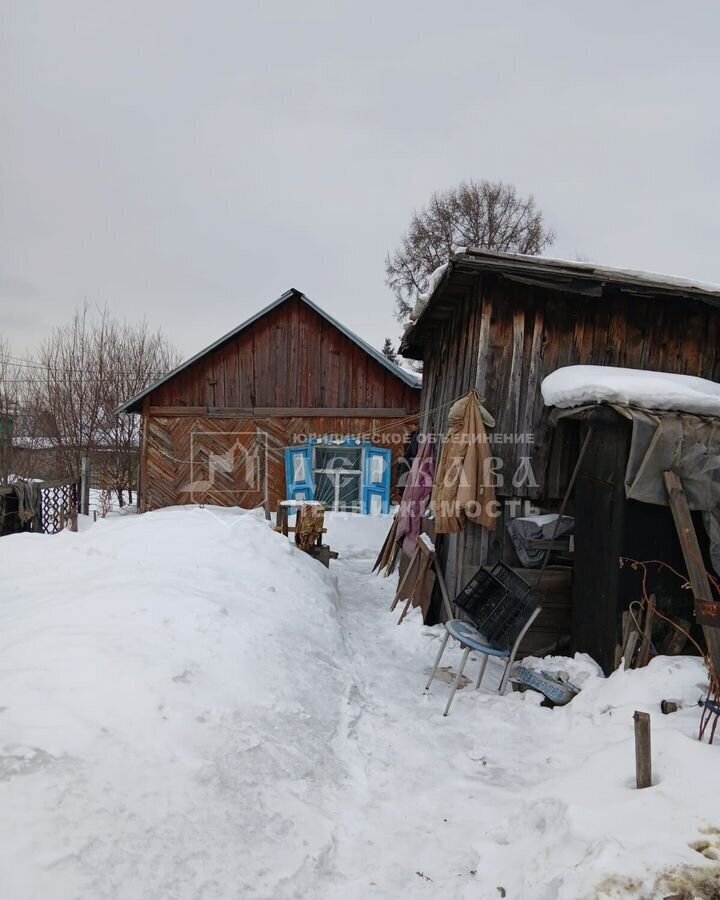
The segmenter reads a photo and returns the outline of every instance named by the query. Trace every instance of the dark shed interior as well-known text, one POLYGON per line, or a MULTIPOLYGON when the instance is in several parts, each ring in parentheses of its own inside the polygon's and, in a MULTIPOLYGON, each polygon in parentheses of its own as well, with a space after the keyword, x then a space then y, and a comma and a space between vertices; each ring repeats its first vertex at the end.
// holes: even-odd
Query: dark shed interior
MULTIPOLYGON (((592 425, 593 433, 579 471, 574 493, 575 540, 571 648, 591 654, 608 675, 616 666, 615 651, 620 639, 622 614, 631 602, 642 597, 642 571, 625 562, 621 567, 620 560, 661 561, 681 574, 686 571, 670 508, 627 499, 624 484, 632 427, 631 422, 609 407, 599 405, 588 417, 583 430, 592 425)), ((693 598, 681 579, 664 567, 653 564, 647 567, 647 592, 655 594, 658 611, 691 628, 693 620, 693 598)), ((711 571, 706 534, 700 513, 694 513, 693 518, 707 568, 711 571)), ((654 626, 653 639, 659 646, 675 637, 660 619, 654 626)), ((701 631, 696 625, 691 635, 702 642, 701 631)), ((692 648, 686 645, 685 652, 692 652, 692 648)))

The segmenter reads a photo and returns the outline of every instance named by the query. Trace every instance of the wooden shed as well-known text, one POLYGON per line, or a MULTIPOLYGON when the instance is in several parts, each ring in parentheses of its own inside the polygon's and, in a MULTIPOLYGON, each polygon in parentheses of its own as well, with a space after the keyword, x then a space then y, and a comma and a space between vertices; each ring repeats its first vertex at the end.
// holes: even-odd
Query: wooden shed
MULTIPOLYGON (((563 421, 557 429, 550 427, 550 411, 544 404, 540 389, 543 378, 560 367, 579 364, 606 365, 694 375, 719 380, 720 289, 683 280, 592 265, 471 249, 455 254, 437 276, 430 296, 405 334, 400 350, 404 356, 424 361, 420 432, 443 435, 451 402, 474 388, 497 421, 491 437, 497 470, 497 494, 501 504, 495 531, 470 524, 459 534, 446 536, 443 550, 446 579, 451 592, 456 592, 480 566, 501 560, 519 566, 506 526, 510 519, 542 511, 557 511, 577 460, 582 430, 580 422, 563 421)), ((570 632, 572 566, 550 570, 544 591, 551 596, 540 625, 545 640, 570 632)), ((598 508, 597 519, 578 530, 587 536, 609 526, 598 508)), ((586 559, 590 550, 585 546, 578 555, 586 559)), ((520 570, 532 582, 533 572, 520 570)))
POLYGON ((140 511, 179 504, 204 503, 252 508, 266 503, 273 511, 281 499, 320 499, 330 508, 368 512, 389 507, 393 461, 402 456, 406 442, 417 425, 420 391, 417 377, 397 366, 318 307, 302 293, 293 289, 120 407, 120 412, 142 414, 139 497, 140 511))

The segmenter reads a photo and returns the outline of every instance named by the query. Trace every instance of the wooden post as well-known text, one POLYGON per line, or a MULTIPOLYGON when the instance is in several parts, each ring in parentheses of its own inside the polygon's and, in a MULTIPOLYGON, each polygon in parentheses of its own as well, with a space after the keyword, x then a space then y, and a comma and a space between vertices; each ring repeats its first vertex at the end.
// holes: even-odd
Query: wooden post
POLYGON ((73 509, 70 515, 70 531, 76 533, 78 530, 78 514, 77 510, 73 509))
POLYGON ((289 531, 289 518, 288 507, 282 503, 279 503, 276 515, 276 526, 275 530, 288 537, 289 531))
POLYGON ((269 495, 269 484, 268 461, 268 454, 267 435, 264 446, 264 460, 263 467, 264 471, 263 476, 263 502, 265 518, 269 521, 271 519, 271 515, 269 495))
POLYGON ((84 515, 89 515, 90 478, 91 473, 90 458, 84 455, 81 460, 81 483, 80 512, 84 515))
POLYGON ((453 606, 451 601, 449 595, 440 563, 436 556, 433 560, 433 564, 439 585, 442 597, 444 609, 447 619, 450 620, 454 618, 453 606))
POLYGON ((634 725, 636 768, 636 785, 638 789, 649 787, 652 783, 650 717, 649 713, 634 711, 634 725))
MULTIPOLYGON (((670 505, 681 545, 689 580, 695 600, 704 603, 715 603, 694 527, 688 503, 679 476, 674 472, 666 471, 663 475, 670 505)), ((702 625, 711 665, 711 678, 717 681, 720 675, 720 629, 702 625)))

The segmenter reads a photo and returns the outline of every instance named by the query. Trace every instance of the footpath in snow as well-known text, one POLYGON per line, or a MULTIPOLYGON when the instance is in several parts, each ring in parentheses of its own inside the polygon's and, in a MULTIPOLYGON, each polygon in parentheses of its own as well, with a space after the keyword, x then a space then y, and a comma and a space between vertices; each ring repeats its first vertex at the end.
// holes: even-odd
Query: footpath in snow
MULTIPOLYGON (((402 898, 544 900, 710 896, 720 857, 720 748, 697 743, 698 701, 706 679, 696 658, 658 658, 646 669, 599 677, 591 660, 565 661, 584 682, 582 693, 564 709, 541 708, 538 695, 460 691, 448 719, 441 715, 448 685, 439 679, 426 696, 422 689, 443 629, 425 629, 414 613, 399 628, 388 610, 396 582, 369 573, 389 520, 329 515, 329 540, 342 555, 329 572, 272 531, 255 513, 187 508, 103 520, 80 534, 13 536, 0 541, 5 580, 0 612, 0 897, 9 900, 353 900, 402 898), (644 708, 653 714, 654 787, 640 792, 633 787, 632 712, 644 708), (668 717, 658 713, 661 698, 681 700, 686 708, 668 717), (683 871, 698 872, 691 893, 683 871), (680 874, 658 882, 658 874, 677 868, 680 874)), ((458 651, 447 653, 443 664, 456 664, 458 651)), ((486 686, 497 683, 497 671, 489 669, 486 686)))

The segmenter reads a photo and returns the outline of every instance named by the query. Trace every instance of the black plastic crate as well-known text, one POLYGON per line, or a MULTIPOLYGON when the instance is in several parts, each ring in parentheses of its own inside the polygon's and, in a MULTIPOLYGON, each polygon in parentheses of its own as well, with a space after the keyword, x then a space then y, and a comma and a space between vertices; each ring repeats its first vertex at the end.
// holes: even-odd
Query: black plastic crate
POLYGON ((456 606, 461 609, 493 647, 510 650, 529 616, 542 603, 542 598, 524 579, 500 561, 492 569, 480 568, 456 598, 456 606))
POLYGON ((454 604, 461 609, 473 620, 477 627, 484 613, 488 612, 494 603, 498 603, 502 601, 509 589, 490 569, 480 568, 458 595, 454 604))
POLYGON ((518 596, 522 596, 533 589, 527 581, 506 564, 499 560, 490 570, 494 576, 500 580, 506 587, 518 596))

